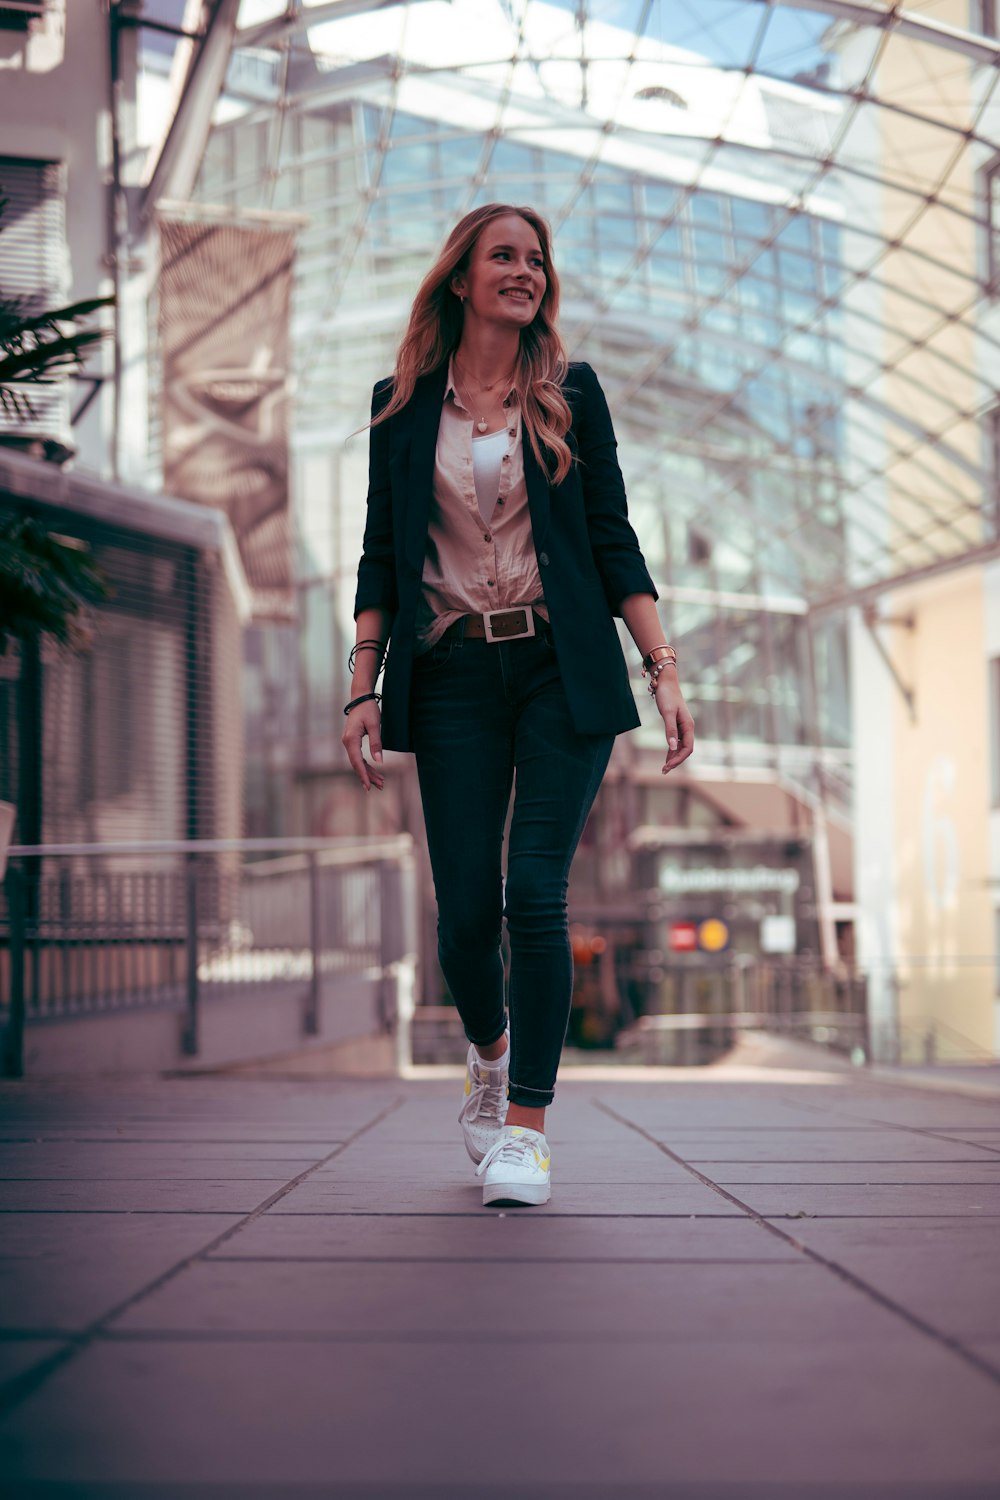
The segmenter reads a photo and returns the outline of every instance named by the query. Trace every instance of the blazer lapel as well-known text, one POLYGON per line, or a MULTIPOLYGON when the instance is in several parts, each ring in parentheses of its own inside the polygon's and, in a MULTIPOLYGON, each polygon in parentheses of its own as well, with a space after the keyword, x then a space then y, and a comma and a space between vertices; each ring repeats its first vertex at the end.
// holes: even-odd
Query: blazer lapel
POLYGON ((422 569, 425 554, 437 439, 448 368, 446 362, 437 370, 419 379, 408 407, 412 432, 405 516, 405 550, 408 561, 418 570, 422 569))

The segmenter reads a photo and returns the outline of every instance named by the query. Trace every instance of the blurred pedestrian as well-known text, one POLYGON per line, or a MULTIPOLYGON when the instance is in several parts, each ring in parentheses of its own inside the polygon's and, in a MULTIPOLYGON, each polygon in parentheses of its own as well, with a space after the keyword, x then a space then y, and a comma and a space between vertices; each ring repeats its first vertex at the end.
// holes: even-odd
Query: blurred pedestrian
POLYGON ((548 225, 533 209, 490 204, 462 218, 417 293, 392 377, 376 384, 372 404, 367 520, 355 604, 357 635, 344 745, 365 791, 383 789, 383 748, 415 754, 437 901, 440 963, 470 1043, 460 1120, 467 1150, 483 1179, 483 1203, 543 1204, 550 1196, 550 1151, 543 1132, 570 1012, 573 973, 565 904, 570 865, 617 735, 640 723, 613 617, 621 615, 638 649, 667 737, 664 773, 681 764, 692 752, 694 725, 679 688, 675 653, 663 640, 654 587, 630 522, 607 401, 590 365, 569 362, 557 326, 559 292, 548 225), (504 1006, 501 924, 506 915, 510 945, 508 1023, 504 1006), (513 786, 506 882, 502 878, 502 840, 513 786), (374 690, 384 660, 384 692, 374 690))

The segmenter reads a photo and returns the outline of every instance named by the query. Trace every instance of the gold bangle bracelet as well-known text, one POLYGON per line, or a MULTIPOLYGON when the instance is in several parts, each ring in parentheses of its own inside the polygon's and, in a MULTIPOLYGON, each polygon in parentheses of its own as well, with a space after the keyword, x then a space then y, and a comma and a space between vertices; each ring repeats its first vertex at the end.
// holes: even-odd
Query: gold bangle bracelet
POLYGON ((664 644, 653 648, 642 658, 642 673, 644 677, 657 663, 677 665, 677 655, 675 649, 668 645, 664 644))

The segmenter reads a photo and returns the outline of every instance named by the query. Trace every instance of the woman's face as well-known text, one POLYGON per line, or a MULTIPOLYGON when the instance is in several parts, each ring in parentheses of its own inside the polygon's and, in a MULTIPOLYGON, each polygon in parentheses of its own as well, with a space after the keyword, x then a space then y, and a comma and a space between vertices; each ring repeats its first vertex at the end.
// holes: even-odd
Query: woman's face
POLYGON ((467 269, 454 275, 451 288, 465 299, 465 315, 483 321, 519 328, 529 325, 539 309, 547 284, 542 251, 538 236, 532 227, 518 215, 510 214, 493 220, 486 225, 472 249, 467 269))

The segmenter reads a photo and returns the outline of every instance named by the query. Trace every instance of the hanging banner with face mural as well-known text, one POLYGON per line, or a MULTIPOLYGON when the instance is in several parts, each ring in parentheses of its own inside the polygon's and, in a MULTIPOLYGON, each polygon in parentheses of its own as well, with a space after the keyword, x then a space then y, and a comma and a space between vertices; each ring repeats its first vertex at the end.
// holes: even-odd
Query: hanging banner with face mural
POLYGON ((162 403, 164 487, 168 493, 224 510, 233 528, 258 618, 289 618, 293 604, 288 493, 289 322, 295 235, 289 230, 161 218, 160 225, 159 333, 163 365, 162 403))

